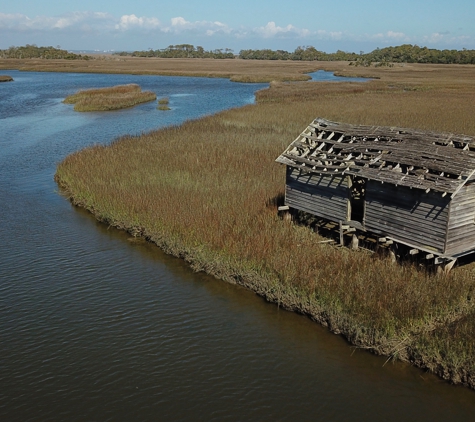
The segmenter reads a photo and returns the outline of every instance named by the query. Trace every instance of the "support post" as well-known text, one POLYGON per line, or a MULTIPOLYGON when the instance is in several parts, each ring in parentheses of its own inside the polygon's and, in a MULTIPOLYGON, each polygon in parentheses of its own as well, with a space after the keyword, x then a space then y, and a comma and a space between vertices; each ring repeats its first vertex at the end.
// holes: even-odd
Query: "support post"
POLYGON ((453 267, 456 261, 456 259, 454 259, 450 261, 444 266, 444 273, 447 274, 448 274, 453 267))
POLYGON ((343 225, 341 219, 339 222, 339 228, 340 242, 340 246, 344 246, 343 233, 343 225))
POLYGON ((351 248, 353 250, 358 250, 359 246, 359 242, 358 237, 354 234, 352 235, 351 248))

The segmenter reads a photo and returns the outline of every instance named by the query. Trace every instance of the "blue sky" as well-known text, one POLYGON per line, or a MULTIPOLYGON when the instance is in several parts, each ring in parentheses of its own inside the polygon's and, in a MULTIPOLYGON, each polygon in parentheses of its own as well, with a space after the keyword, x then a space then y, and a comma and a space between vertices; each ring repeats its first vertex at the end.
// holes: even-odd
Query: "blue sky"
POLYGON ((57 0, 7 0, 0 3, 0 48, 29 44, 58 46, 70 50, 135 50, 160 49, 172 44, 185 43, 202 46, 207 50, 230 48, 237 53, 242 49, 257 49, 266 48, 292 51, 299 46, 313 46, 319 50, 329 52, 339 50, 357 52, 404 44, 414 44, 441 49, 475 49, 475 0, 398 0, 394 1, 366 0, 353 1, 265 0, 205 0, 200 2, 189 0, 85 0, 79 1, 57 0))

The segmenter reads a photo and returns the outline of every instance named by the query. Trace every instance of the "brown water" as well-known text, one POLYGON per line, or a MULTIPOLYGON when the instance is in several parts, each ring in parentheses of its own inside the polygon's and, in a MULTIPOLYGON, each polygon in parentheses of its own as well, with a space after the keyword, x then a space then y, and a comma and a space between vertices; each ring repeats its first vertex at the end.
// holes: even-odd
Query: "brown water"
POLYGON ((164 123, 160 119, 182 119, 196 117, 189 113, 179 114, 188 107, 204 109, 219 102, 218 95, 233 96, 242 104, 249 101, 255 88, 226 81, 101 75, 16 74, 14 83, 0 85, 0 421, 58 420, 97 421, 116 420, 203 421, 240 420, 431 421, 475 419, 475 392, 453 386, 408 365, 389 362, 351 347, 345 341, 302 316, 286 312, 243 289, 190 271, 182 261, 168 256, 149 244, 129 242, 126 234, 97 223, 89 214, 73 207, 57 191, 53 179, 55 164, 70 152, 95 142, 107 142, 127 127, 139 132, 164 123), (98 86, 137 82, 145 89, 155 89, 158 96, 170 96, 174 115, 162 117, 152 103, 119 113, 86 115, 73 112, 59 101, 78 85, 98 86))

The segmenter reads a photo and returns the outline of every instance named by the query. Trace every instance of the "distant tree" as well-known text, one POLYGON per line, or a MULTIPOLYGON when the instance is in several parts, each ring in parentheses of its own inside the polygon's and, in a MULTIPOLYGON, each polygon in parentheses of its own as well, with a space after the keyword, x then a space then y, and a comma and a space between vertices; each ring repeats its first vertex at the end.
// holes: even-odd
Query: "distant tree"
POLYGON ((34 44, 27 44, 21 47, 17 47, 13 46, 6 50, 0 50, 2 57, 7 58, 14 58, 25 59, 29 58, 50 59, 67 59, 71 60, 80 59, 89 59, 89 56, 83 56, 68 52, 68 51, 59 49, 51 46, 43 47, 39 47, 34 44))

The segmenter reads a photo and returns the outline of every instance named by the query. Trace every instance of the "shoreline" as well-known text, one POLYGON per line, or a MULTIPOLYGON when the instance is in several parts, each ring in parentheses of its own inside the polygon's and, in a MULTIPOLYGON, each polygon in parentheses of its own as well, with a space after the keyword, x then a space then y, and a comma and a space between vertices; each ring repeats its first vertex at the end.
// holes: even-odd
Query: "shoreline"
MULTIPOLYGON (((410 364, 422 370, 426 370, 455 385, 461 385, 475 390, 475 375, 468 371, 452 371, 445 365, 443 360, 435 360, 413 349, 412 340, 405 334, 393 339, 386 339, 376 332, 371 333, 366 337, 362 337, 360 327, 352 321, 351 317, 329 308, 311 299, 305 292, 300 292, 291 286, 283 286, 276 281, 242 269, 222 264, 218 258, 216 262, 206 260, 201 257, 199 251, 188 248, 184 245, 176 243, 159 235, 148 233, 146 228, 126 225, 119 221, 114 221, 104 218, 91 207, 76 199, 59 177, 55 174, 55 180, 59 187, 62 195, 67 197, 72 205, 84 209, 93 215, 97 221, 110 227, 127 232, 134 238, 142 239, 156 246, 167 254, 184 260, 194 272, 203 272, 214 277, 219 280, 246 288, 270 303, 275 304, 286 311, 298 313, 325 327, 334 334, 343 336, 350 346, 365 350, 376 355, 389 357, 387 361, 396 360, 410 364), (379 338, 379 342, 371 342, 371 338, 379 338)), ((442 326, 451 322, 443 321, 442 326)), ((412 335, 417 336, 419 332, 412 335)))

